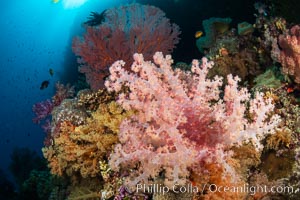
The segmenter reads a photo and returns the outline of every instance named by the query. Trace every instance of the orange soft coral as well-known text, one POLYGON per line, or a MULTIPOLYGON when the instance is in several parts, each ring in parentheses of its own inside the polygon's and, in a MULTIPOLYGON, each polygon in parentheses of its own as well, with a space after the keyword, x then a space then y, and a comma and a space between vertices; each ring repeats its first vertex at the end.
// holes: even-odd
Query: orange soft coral
POLYGON ((119 124, 124 118, 130 115, 129 112, 124 112, 114 101, 107 104, 100 104, 98 109, 94 112, 93 112, 91 117, 87 119, 87 122, 83 125, 76 127, 71 123, 67 121, 62 122, 60 126, 59 133, 56 137, 53 138, 53 143, 51 146, 42 148, 44 156, 49 162, 52 174, 72 176, 80 174, 80 176, 84 178, 89 177, 94 177, 100 175, 99 161, 104 160, 112 149, 114 144, 117 143, 118 139, 117 134, 119 130, 119 124))

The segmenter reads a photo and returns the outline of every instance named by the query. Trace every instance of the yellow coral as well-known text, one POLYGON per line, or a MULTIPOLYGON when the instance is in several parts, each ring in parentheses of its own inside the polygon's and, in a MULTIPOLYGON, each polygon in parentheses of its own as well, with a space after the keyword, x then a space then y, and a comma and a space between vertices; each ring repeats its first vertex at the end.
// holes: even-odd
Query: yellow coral
POLYGON ((275 21, 275 25, 277 29, 282 31, 283 32, 287 31, 286 30, 286 23, 285 19, 281 18, 276 18, 275 21))
POLYGON ((278 150, 281 146, 287 147, 291 144, 292 140, 292 134, 290 129, 286 128, 281 128, 283 129, 278 129, 275 134, 274 134, 267 138, 266 145, 267 148, 270 149, 278 150))
POLYGON ((80 174, 80 176, 84 178, 89 177, 94 177, 101 174, 100 172, 99 161, 104 160, 112 149, 114 144, 118 142, 118 138, 117 134, 119 131, 119 126, 123 119, 131 115, 132 112, 123 110, 116 102, 113 101, 106 104, 100 104, 97 110, 91 114, 91 117, 87 119, 86 125, 75 127, 70 123, 66 122, 61 123, 59 136, 53 138, 54 144, 48 147, 44 147, 43 150, 44 157, 49 161, 49 165, 53 174, 61 175, 74 176, 74 174, 80 174))
POLYGON ((250 143, 249 144, 245 144, 241 146, 237 147, 236 146, 232 147, 233 155, 233 157, 237 163, 236 164, 235 166, 234 166, 237 172, 243 176, 246 177, 248 172, 251 167, 257 167, 260 163, 260 159, 261 153, 256 150, 254 146, 250 143))
POLYGON ((276 154, 276 152, 272 151, 268 151, 263 154, 261 159, 262 161, 261 170, 265 173, 267 174, 269 180, 276 180, 284 178, 288 178, 293 172, 293 168, 295 161, 295 156, 294 152, 290 151, 287 151, 280 155, 276 154))

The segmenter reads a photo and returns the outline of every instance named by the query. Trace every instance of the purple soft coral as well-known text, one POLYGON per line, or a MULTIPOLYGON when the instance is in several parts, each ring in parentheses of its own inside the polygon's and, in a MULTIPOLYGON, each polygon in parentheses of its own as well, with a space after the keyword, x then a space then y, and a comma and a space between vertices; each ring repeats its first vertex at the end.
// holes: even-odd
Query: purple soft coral
POLYGON ((35 114, 35 118, 34 116, 33 121, 35 123, 40 123, 40 121, 44 119, 50 115, 54 107, 54 105, 51 100, 47 100, 45 101, 39 102, 33 105, 32 109, 35 114))
POLYGON ((127 199, 136 200, 147 200, 150 198, 145 194, 138 194, 130 191, 127 187, 123 186, 122 185, 119 189, 119 194, 117 194, 114 198, 114 200, 123 200, 127 199))

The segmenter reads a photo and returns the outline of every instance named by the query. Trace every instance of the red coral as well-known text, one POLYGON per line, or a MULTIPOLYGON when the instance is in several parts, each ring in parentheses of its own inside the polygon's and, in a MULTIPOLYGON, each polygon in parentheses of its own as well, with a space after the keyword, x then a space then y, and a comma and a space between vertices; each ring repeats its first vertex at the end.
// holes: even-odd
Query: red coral
POLYGON ((295 80, 296 83, 300 83, 300 25, 296 25, 291 28, 287 34, 279 36, 279 44, 282 49, 280 53, 279 61, 282 65, 282 69, 284 73, 294 76, 295 80))
MULTIPOLYGON (((153 54, 157 51, 160 51, 164 53, 171 53, 173 49, 179 40, 178 35, 180 34, 179 27, 175 24, 171 24, 169 20, 165 17, 165 13, 161 10, 153 6, 136 4, 131 4, 129 5, 110 9, 105 12, 105 20, 101 25, 92 27, 87 27, 87 31, 82 39, 78 37, 75 38, 73 44, 73 50, 77 56, 81 56, 78 60, 81 65, 79 70, 86 75, 87 81, 93 90, 96 90, 103 87, 104 79, 108 74, 109 76, 108 67, 115 61, 120 59, 132 64, 133 60, 131 56, 134 53, 142 53, 146 59, 150 59, 153 54)), ((128 63, 125 67, 128 71, 130 68, 129 64, 128 63)))

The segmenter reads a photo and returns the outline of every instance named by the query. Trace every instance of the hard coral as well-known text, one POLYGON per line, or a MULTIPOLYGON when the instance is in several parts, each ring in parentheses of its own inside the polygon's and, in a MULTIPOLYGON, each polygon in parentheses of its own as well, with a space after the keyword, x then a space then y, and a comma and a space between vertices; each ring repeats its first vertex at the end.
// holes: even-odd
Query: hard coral
POLYGON ((77 96, 78 98, 78 104, 79 106, 83 106, 87 111, 87 112, 96 111, 100 104, 106 104, 114 100, 116 95, 114 93, 110 93, 106 90, 105 89, 101 89, 96 92, 91 91, 93 90, 86 89, 78 92, 77 96))
POLYGON ((67 121, 73 125, 76 126, 83 125, 85 122, 88 116, 84 109, 80 108, 77 104, 77 102, 73 99, 66 99, 62 101, 60 105, 54 108, 52 112, 52 125, 56 126, 62 122, 67 121))
MULTIPOLYGON (((165 17, 165 13, 161 10, 153 6, 136 4, 131 4, 123 6, 109 9, 103 14, 104 18, 103 22, 98 26, 88 27, 83 39, 76 37, 73 43, 73 50, 76 55, 80 56, 79 62, 81 66, 79 70, 86 75, 87 81, 93 90, 96 90, 103 87, 104 78, 109 74, 108 68, 115 60, 122 59, 131 64, 132 60, 131 55, 136 52, 143 53, 148 59, 157 51, 161 51, 165 53, 170 53, 178 42, 179 40, 178 35, 180 34, 179 27, 175 24, 171 24, 169 20, 165 17)), ((130 69, 129 65, 125 68, 130 69)))
POLYGON ((231 177, 231 181, 239 179, 238 175, 234 175, 234 170, 227 161, 231 156, 225 149, 235 145, 239 146, 245 142, 251 142, 257 151, 261 151, 262 147, 260 140, 264 138, 265 134, 273 132, 279 121, 278 116, 269 117, 268 113, 274 109, 270 99, 265 100, 262 93, 257 93, 254 99, 250 99, 250 95, 246 88, 238 89, 238 77, 228 76, 228 84, 225 88, 224 99, 220 98, 220 87, 222 83, 221 78, 207 79, 207 73, 214 64, 203 57, 201 64, 195 59, 192 64, 192 73, 182 71, 178 69, 174 71, 171 66, 172 62, 171 56, 164 57, 162 53, 157 52, 153 57, 154 63, 145 60, 141 54, 134 54, 134 62, 131 67, 133 73, 129 73, 122 67, 126 64, 122 61, 117 61, 111 66, 109 80, 105 83, 109 91, 119 92, 124 85, 129 88, 130 94, 120 93, 118 101, 125 110, 133 109, 139 112, 129 119, 124 120, 121 124, 119 138, 121 143, 116 145, 115 150, 110 159, 110 166, 115 170, 130 168, 130 175, 127 180, 127 186, 133 186, 140 182, 147 183, 163 174, 165 178, 165 184, 170 186, 175 183, 182 185, 186 184, 191 171, 196 171, 200 174, 205 173, 206 169, 201 168, 202 163, 219 165, 224 170, 220 178, 231 177), (250 103, 248 111, 252 116, 250 120, 244 118, 247 108, 246 103, 250 103))

